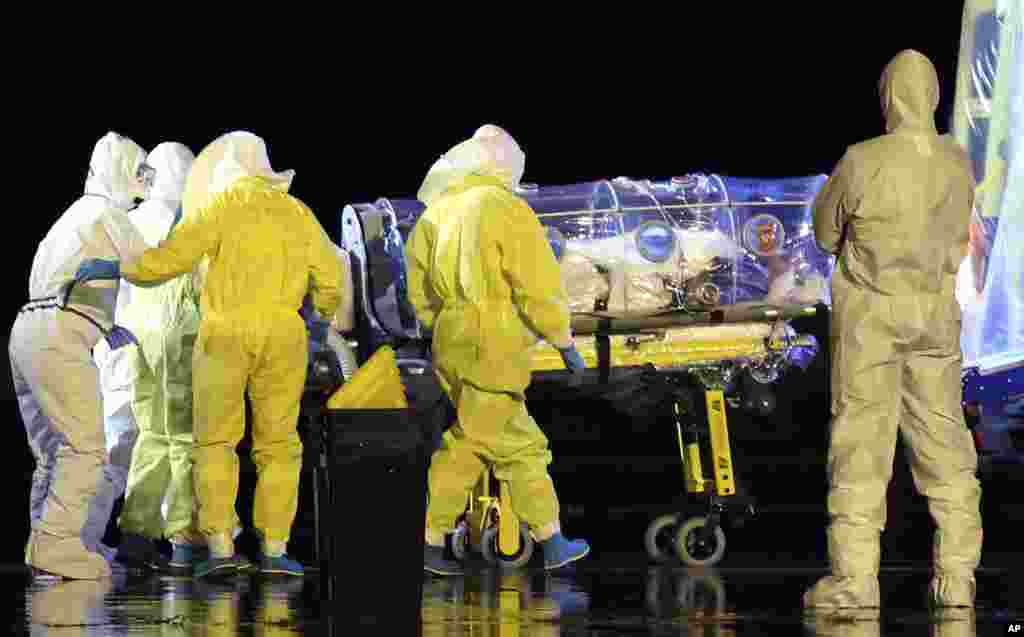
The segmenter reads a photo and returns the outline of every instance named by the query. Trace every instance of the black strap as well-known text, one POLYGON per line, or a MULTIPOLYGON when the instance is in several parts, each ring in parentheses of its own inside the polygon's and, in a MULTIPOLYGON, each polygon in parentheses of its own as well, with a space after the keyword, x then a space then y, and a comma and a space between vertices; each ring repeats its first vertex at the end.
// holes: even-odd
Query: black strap
POLYGON ((87 321, 97 328, 104 336, 108 335, 108 330, 101 326, 96 320, 84 313, 61 303, 59 297, 46 297, 44 298, 31 300, 19 310, 19 314, 21 313, 47 309, 56 309, 74 314, 87 321))

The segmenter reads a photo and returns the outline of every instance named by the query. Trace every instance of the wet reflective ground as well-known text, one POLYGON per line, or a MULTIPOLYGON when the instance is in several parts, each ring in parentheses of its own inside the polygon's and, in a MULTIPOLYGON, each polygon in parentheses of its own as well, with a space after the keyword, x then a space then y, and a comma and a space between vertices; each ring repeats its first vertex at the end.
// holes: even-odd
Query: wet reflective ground
MULTIPOLYGON (((986 568, 978 573, 978 607, 972 612, 927 613, 922 602, 929 575, 925 568, 889 567, 882 575, 883 610, 879 613, 823 617, 804 617, 799 604, 802 591, 825 571, 818 565, 769 564, 763 556, 735 556, 729 563, 760 563, 758 567, 732 567, 702 571, 673 567, 648 567, 642 554, 605 555, 563 573, 548 574, 536 569, 509 574, 483 568, 461 578, 425 578, 422 612, 422 635, 448 636, 583 635, 927 635, 960 636, 1024 634, 1013 629, 1024 622, 1024 568, 1014 567, 1006 556, 1007 568, 986 568)), ((382 625, 354 629, 346 619, 345 587, 376 586, 387 573, 356 574, 338 585, 342 592, 337 603, 322 602, 320 580, 316 573, 301 579, 269 579, 256 576, 216 581, 117 572, 113 579, 100 582, 34 580, 18 566, 9 566, 0 575, 16 614, 10 634, 23 635, 356 635, 402 635, 382 625)))

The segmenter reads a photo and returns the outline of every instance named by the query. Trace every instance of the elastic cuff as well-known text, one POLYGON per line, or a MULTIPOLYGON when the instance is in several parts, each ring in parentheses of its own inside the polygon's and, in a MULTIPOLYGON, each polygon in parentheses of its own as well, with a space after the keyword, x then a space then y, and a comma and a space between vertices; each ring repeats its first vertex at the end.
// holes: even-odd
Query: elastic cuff
POLYGON ((207 538, 207 543, 212 557, 224 559, 234 556, 234 544, 228 533, 221 533, 207 538))
POLYGON ((198 532, 194 530, 182 530, 166 536, 169 542, 181 546, 201 546, 205 545, 205 538, 198 532))
POLYGON ((282 557, 286 551, 286 542, 282 541, 265 541, 263 544, 263 554, 267 557, 273 558, 282 557))
POLYGON ((539 542, 543 542, 548 540, 555 535, 561 532, 560 528, 560 524, 558 520, 540 527, 531 529, 531 535, 539 542))

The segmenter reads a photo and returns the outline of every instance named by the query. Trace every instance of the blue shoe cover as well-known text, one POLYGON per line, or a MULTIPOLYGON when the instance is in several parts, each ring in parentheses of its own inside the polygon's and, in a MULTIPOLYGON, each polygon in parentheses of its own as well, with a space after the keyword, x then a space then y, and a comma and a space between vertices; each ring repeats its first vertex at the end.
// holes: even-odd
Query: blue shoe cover
POLYGON ((260 573, 266 575, 286 575, 300 577, 304 576, 304 567, 298 562, 289 558, 286 554, 279 557, 273 557, 263 556, 260 566, 260 573))
POLYGON ((549 539, 540 543, 544 555, 546 571, 559 568, 581 559, 590 553, 590 548, 585 540, 568 540, 560 533, 556 533, 549 539))

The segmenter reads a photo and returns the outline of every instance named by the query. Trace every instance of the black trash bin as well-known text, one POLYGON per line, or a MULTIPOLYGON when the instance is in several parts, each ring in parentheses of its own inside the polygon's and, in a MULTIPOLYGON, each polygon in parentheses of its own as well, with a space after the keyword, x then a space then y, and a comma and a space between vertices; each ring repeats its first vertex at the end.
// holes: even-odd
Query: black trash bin
POLYGON ((431 409, 369 409, 365 410, 327 410, 323 416, 327 471, 321 482, 322 500, 321 545, 326 608, 330 610, 330 622, 337 627, 374 627, 376 634, 419 635, 423 585, 423 553, 427 492, 427 472, 431 415, 431 409))

